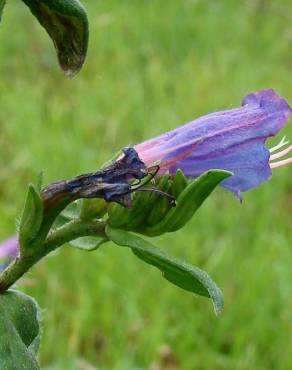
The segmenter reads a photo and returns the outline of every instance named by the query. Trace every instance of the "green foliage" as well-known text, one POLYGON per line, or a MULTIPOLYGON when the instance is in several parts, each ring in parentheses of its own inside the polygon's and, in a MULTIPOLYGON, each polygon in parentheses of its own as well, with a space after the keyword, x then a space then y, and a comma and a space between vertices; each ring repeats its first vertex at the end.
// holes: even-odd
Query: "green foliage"
POLYGON ((159 179, 154 187, 168 194, 173 194, 176 199, 176 206, 172 207, 169 199, 156 193, 135 193, 132 208, 127 209, 117 204, 111 204, 108 209, 109 221, 109 225, 114 228, 118 228, 135 231, 139 233, 151 236, 157 236, 169 232, 176 231, 184 226, 193 216, 204 201, 221 181, 232 175, 229 171, 212 170, 205 173, 197 179, 188 182, 179 169, 174 177, 166 174, 159 179))
POLYGON ((88 39, 88 22, 86 12, 81 3, 77 0, 22 0, 29 7, 31 11, 53 40, 58 56, 59 63, 61 67, 67 75, 71 76, 77 73, 83 65, 87 51, 88 39))
MULTIPOLYGON (((161 211, 164 212, 160 206, 161 196, 151 192, 141 193, 138 192, 133 194, 133 200, 131 208, 126 208, 118 204, 111 204, 108 209, 109 223, 112 227, 117 228, 122 228, 128 230, 136 230, 138 231, 145 222, 149 214, 153 209, 155 204, 155 211, 161 218, 161 211)), ((154 187, 157 189, 164 191, 166 190, 166 186, 170 178, 168 174, 159 179, 156 183, 154 187)), ((169 210, 172 207, 167 199, 165 203, 167 204, 163 203, 165 207, 165 211, 169 210)), ((150 185, 145 187, 150 187, 150 185)))
POLYGON ((188 185, 188 181, 186 177, 184 176, 183 172, 179 169, 178 169, 175 175, 173 182, 172 191, 172 195, 177 199, 182 192, 187 186, 188 185))
POLYGON ((166 279, 182 289, 192 292, 199 295, 211 298, 213 302, 215 311, 217 314, 223 309, 223 294, 207 273, 196 267, 169 256, 162 250, 154 246, 149 242, 137 236, 126 231, 107 227, 106 232, 110 240, 120 246, 130 247, 135 255, 143 261, 156 267, 161 271, 166 279))
POLYGON ((79 249, 89 251, 95 250, 101 246, 99 245, 101 245, 107 241, 108 241, 107 238, 98 237, 94 237, 86 236, 87 237, 82 237, 75 239, 74 240, 70 242, 70 245, 79 249))
MULTIPOLYGON (((172 207, 170 200, 158 194, 154 193, 149 203, 148 208, 142 207, 144 206, 139 207, 139 202, 137 205, 139 208, 142 215, 144 215, 144 221, 141 225, 140 229, 144 227, 145 224, 156 224, 166 216, 172 207)), ((168 194, 172 194, 172 187, 174 186, 174 182, 170 175, 166 174, 160 179, 156 188, 168 194)))
POLYGON ((40 369, 36 358, 40 336, 40 312, 35 300, 20 292, 10 290, 1 295, 0 296, 0 368, 4 370, 35 370, 40 369))
POLYGON ((43 220, 43 203, 39 193, 32 184, 29 184, 28 190, 25 203, 23 212, 21 218, 19 229, 19 241, 21 249, 23 253, 30 248, 30 244, 36 236, 40 229, 41 224, 43 220))
POLYGON ((109 204, 105 201, 102 199, 84 199, 79 203, 81 203, 80 218, 83 219, 102 218, 107 211, 109 204))
MULTIPOLYGON (((181 192, 177 199, 177 205, 168 212, 167 215, 158 222, 159 220, 152 226, 142 229, 142 232, 150 236, 155 236, 160 235, 166 232, 171 232, 176 231, 183 227, 193 216, 204 201, 221 181, 232 175, 230 172, 217 170, 212 170, 203 174, 195 180, 190 182, 188 186, 181 192)), ((181 177, 177 177, 178 181, 181 182, 181 177)))

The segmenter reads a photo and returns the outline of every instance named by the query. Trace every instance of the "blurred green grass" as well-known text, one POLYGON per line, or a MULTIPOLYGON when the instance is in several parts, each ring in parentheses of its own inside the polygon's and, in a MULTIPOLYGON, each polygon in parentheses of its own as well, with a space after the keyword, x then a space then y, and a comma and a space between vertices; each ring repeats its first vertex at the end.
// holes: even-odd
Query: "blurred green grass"
MULTIPOLYGON (((0 207, 1 225, 0 236, 4 238, 15 232, 15 220, 21 209, 27 183, 36 179, 39 170, 45 170, 45 182, 76 175, 96 168, 123 146, 139 142, 208 112, 238 105, 243 96, 253 90, 272 87, 292 103, 291 66, 292 27, 292 6, 289 0, 276 3, 268 0, 240 1, 145 1, 87 1, 91 35, 87 61, 81 73, 72 80, 66 79, 57 68, 55 55, 49 39, 21 2, 8 2, 0 29, 0 207)), ((190 224, 182 231, 159 238, 157 244, 166 247, 171 253, 208 271, 225 292, 226 306, 220 317, 215 317, 210 303, 180 290, 164 281, 158 272, 136 260, 132 254, 108 244, 99 251, 89 254, 66 247, 37 266, 20 284, 23 289, 34 296, 43 308, 44 326, 41 360, 43 367, 60 370, 91 369, 127 370, 150 369, 180 370, 227 369, 287 370, 292 367, 292 361, 289 350, 292 346, 292 256, 291 241, 292 178, 291 167, 275 170, 272 181, 247 194, 242 205, 223 189, 217 189, 190 224), (168 357, 162 353, 167 346, 169 350, 168 357)), ((291 124, 284 132, 292 138, 291 124)))

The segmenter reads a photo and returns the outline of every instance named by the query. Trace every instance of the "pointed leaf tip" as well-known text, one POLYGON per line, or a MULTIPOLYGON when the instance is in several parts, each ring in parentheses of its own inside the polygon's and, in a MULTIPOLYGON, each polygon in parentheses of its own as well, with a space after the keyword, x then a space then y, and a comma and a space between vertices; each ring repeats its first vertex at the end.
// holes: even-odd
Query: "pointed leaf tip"
POLYGON ((36 236, 40 228, 43 218, 43 202, 38 191, 36 189, 32 184, 29 185, 23 212, 21 218, 19 229, 19 240, 21 251, 27 250, 29 248, 29 244, 36 236))
POLYGON ((220 289, 205 271, 177 259, 169 256, 163 251, 154 246, 147 241, 133 234, 123 230, 110 228, 112 227, 107 226, 106 231, 107 235, 116 245, 130 247, 135 255, 143 261, 156 267, 161 271, 163 275, 168 281, 185 290, 206 297, 211 298, 214 306, 215 313, 219 314, 222 310, 224 303, 223 295, 220 289))
POLYGON ((155 225, 149 227, 145 227, 142 232, 150 236, 155 236, 163 234, 163 233, 176 231, 183 227, 193 216, 201 205, 212 192, 220 182, 232 175, 232 173, 224 170, 209 170, 194 180, 191 181, 182 191, 177 199, 177 205, 169 211, 167 215, 159 222, 155 225))

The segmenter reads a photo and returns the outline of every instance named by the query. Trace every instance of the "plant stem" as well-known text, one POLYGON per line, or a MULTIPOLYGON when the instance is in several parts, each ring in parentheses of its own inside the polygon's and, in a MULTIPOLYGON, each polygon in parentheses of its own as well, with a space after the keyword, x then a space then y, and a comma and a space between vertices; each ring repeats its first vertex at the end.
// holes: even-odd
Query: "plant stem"
POLYGON ((86 236, 99 236, 107 239, 105 232, 105 223, 100 221, 86 221, 77 219, 70 222, 49 234, 44 243, 39 244, 37 240, 31 247, 31 254, 27 255, 20 255, 4 270, 0 276, 0 293, 2 293, 10 287, 25 273, 40 260, 52 251, 66 243, 79 237, 86 236))
POLYGON ((106 223, 99 221, 86 221, 78 219, 68 223, 55 231, 48 236, 46 241, 44 244, 44 248, 47 254, 58 247, 77 238, 84 236, 97 236, 101 237, 106 238, 105 229, 106 223))
POLYGON ((0 277, 0 293, 3 293, 5 291, 12 285, 40 259, 36 256, 28 258, 19 256, 14 260, 13 260, 9 266, 3 271, 0 277))

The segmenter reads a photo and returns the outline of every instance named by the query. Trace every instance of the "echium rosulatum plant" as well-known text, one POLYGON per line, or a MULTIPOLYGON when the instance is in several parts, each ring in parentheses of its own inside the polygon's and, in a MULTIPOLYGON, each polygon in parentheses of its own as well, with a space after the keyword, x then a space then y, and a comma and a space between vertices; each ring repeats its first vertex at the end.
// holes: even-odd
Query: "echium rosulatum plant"
MULTIPOLYGON (((22 357, 27 369, 38 369, 35 355, 39 338, 38 314, 35 303, 22 294, 9 289, 26 271, 52 251, 66 243, 91 252, 111 240, 116 247, 129 247, 138 258, 160 270, 168 281, 187 291, 212 299, 216 314, 222 309, 223 299, 221 291, 207 273, 196 267, 169 256, 141 236, 153 237, 181 229, 192 217, 197 210, 218 184, 234 193, 238 198, 242 199, 242 193, 258 186, 271 177, 272 169, 292 162, 292 158, 282 159, 292 149, 284 139, 272 149, 267 149, 265 145, 267 138, 276 135, 288 121, 292 111, 287 102, 272 90, 264 90, 245 97, 241 107, 209 114, 155 138, 123 150, 114 160, 99 170, 72 179, 55 182, 43 188, 30 185, 19 225, 18 236, 7 241, 0 248, 0 257, 15 257, 0 276, 0 315, 5 313, 8 324, 0 329, 3 339, 16 333, 10 329, 14 326, 18 333, 18 343, 12 348, 22 357), (31 329, 25 331, 18 323, 26 321, 31 329), (25 316, 21 313, 20 306, 33 313, 25 316)), ((11 356, 4 356, 0 344, 0 368, 11 368, 11 356)))

